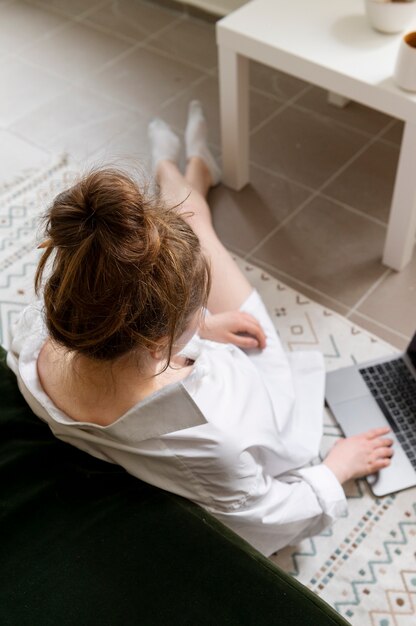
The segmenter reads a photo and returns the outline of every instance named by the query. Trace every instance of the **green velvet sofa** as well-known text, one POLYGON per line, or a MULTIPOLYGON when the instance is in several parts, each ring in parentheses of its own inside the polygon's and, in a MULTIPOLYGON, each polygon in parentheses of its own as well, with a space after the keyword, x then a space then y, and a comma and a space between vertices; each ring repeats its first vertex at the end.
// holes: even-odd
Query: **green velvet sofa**
POLYGON ((118 467, 95 459, 55 439, 47 426, 34 416, 19 392, 14 374, 5 365, 6 353, 0 348, 0 538, 0 625, 5 626, 119 626, 189 625, 196 626, 246 625, 319 626, 348 624, 334 610, 196 505, 137 480, 118 467))

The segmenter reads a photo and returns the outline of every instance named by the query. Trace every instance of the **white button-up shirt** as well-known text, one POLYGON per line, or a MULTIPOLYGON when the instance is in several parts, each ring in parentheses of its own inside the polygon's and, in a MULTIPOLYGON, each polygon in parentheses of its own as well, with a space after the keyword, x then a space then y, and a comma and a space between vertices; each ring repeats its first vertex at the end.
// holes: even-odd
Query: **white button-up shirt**
POLYGON ((183 354, 195 360, 191 373, 185 379, 167 386, 137 404, 109 426, 76 421, 57 408, 42 388, 37 372, 37 358, 48 334, 42 316, 42 302, 37 302, 24 310, 14 327, 11 349, 8 354, 8 364, 15 373, 22 393, 35 414, 48 423, 53 433, 59 438, 99 458, 121 465, 131 474, 151 484, 190 499, 203 507, 247 540, 264 554, 269 555, 282 547, 319 532, 348 511, 343 489, 330 469, 324 464, 307 466, 318 454, 321 440, 325 373, 322 355, 314 351, 285 353, 273 325, 257 292, 253 291, 241 309, 256 316, 265 331, 267 344, 265 349, 245 352, 235 346, 208 341, 195 336, 183 350, 183 354))

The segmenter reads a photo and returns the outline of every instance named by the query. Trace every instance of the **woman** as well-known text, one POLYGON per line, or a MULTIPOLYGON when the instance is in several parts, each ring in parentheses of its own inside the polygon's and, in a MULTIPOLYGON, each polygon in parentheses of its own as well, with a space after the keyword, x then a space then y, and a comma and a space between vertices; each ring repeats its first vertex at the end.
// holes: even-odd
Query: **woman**
POLYGON ((35 280, 37 294, 42 293, 42 301, 26 309, 17 323, 8 362, 17 375, 21 390, 34 412, 49 424, 56 436, 100 458, 119 464, 138 478, 197 502, 267 555, 286 545, 318 532, 347 512, 342 484, 349 479, 378 471, 390 463, 392 441, 385 438, 386 428, 340 441, 320 465, 307 466, 318 454, 322 430, 324 368, 322 356, 316 352, 285 353, 263 303, 216 236, 206 198, 209 188, 219 180, 219 171, 206 143, 206 125, 199 102, 192 102, 185 136, 187 163, 184 177, 177 166, 180 144, 173 132, 159 119, 149 127, 154 170, 162 194, 154 201, 133 180, 114 170, 94 171, 55 199, 47 215, 47 239, 35 280), (44 281, 44 271, 51 261, 50 276, 44 281))

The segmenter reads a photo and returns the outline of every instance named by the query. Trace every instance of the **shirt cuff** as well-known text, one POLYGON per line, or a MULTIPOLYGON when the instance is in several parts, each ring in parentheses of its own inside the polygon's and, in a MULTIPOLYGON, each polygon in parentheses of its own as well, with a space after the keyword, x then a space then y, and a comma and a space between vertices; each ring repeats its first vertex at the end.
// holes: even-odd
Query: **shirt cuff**
POLYGON ((322 463, 311 467, 302 468, 296 472, 300 477, 312 487, 324 512, 335 519, 347 516, 348 512, 348 506, 344 491, 340 483, 335 475, 327 465, 322 463))

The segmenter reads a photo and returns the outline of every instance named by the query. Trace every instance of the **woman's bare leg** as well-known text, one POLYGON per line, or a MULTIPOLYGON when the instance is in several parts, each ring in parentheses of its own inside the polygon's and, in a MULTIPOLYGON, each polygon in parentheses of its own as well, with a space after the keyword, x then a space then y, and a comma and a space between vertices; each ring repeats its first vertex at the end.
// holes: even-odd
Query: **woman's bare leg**
POLYGON ((245 301, 253 289, 217 236, 212 223, 211 213, 205 197, 211 185, 211 180, 209 171, 203 160, 198 157, 190 157, 184 177, 181 173, 174 162, 167 160, 159 161, 156 170, 156 175, 163 197, 172 205, 180 204, 178 210, 193 229, 200 240, 203 251, 209 259, 211 264, 212 284, 208 304, 208 308, 211 313, 216 313, 238 309, 245 301))

